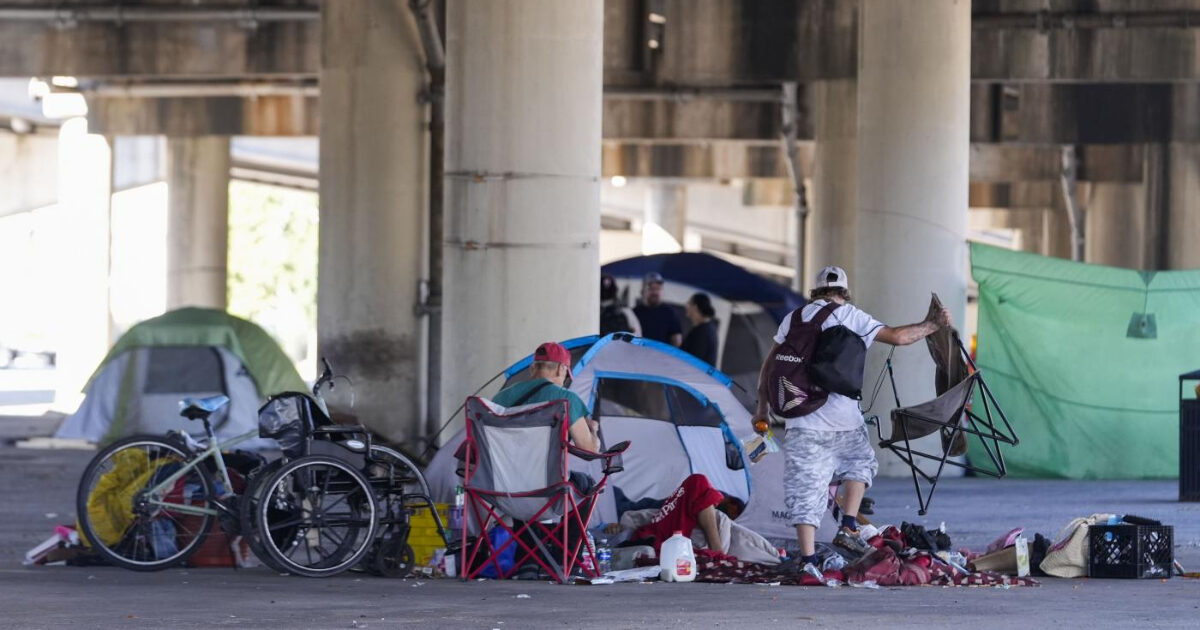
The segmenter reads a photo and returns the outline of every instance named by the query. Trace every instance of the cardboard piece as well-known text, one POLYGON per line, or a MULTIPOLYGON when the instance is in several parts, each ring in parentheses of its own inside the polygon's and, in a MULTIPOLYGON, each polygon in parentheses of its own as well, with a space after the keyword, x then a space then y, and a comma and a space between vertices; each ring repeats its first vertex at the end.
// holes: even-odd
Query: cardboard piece
POLYGON ((969 563, 971 570, 981 572, 991 572, 1022 577, 1029 576, 1029 559, 1027 542, 1022 536, 1018 536, 1014 544, 984 555, 969 563))

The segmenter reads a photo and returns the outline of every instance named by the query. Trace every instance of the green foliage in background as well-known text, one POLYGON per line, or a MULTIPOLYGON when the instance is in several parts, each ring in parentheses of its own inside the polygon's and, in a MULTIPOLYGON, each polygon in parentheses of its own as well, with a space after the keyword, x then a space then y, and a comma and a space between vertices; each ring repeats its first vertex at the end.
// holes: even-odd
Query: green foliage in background
POLYGON ((311 343, 315 341, 318 238, 318 199, 316 193, 234 180, 230 185, 228 261, 228 312, 256 322, 274 336, 293 361, 300 362, 312 353, 311 343))

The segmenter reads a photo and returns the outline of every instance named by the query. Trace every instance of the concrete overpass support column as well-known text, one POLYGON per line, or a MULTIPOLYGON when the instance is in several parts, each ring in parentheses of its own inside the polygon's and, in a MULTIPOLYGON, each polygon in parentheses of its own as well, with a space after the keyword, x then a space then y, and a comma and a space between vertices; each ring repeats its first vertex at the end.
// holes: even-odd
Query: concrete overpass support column
POLYGON ((643 238, 643 254, 680 252, 684 248, 687 223, 687 205, 688 201, 687 188, 685 184, 670 182, 654 182, 647 186, 644 209, 643 238), (668 235, 674 242, 667 240, 668 235))
MULTIPOLYGON (((968 205, 970 46, 971 42, 970 5, 969 0, 863 0, 860 10, 857 149, 857 179, 858 237, 855 275, 849 279, 860 306, 890 326, 920 321, 927 312, 931 291, 937 293, 961 327, 964 321, 967 263, 965 241, 968 205)), ((900 403, 913 404, 934 398, 933 363, 924 347, 898 348, 893 361, 900 403)), ((867 370, 868 381, 878 375, 888 351, 879 347, 870 354, 867 370)), ((880 473, 889 476, 908 472, 898 459, 881 456, 880 473)), ((887 419, 891 406, 888 396, 881 396, 872 411, 887 419)))
MULTIPOLYGON (((57 389, 54 408, 64 412, 74 412, 82 398, 81 390, 110 345, 109 284, 109 240, 112 152, 104 136, 89 134, 86 118, 74 118, 61 125, 58 144, 58 203, 55 220, 61 227, 54 232, 57 264, 52 266, 46 296, 54 306, 49 310, 56 354, 57 389)), ((21 273, 18 269, 4 273, 21 273)))
POLYGON ((1200 248, 1197 244, 1197 237, 1200 233, 1200 169, 1200 144, 1171 143, 1170 147, 1169 186, 1169 207, 1167 215, 1166 254, 1165 260, 1168 269, 1200 269, 1200 248))
MULTIPOLYGON (((813 90, 815 150, 812 183, 813 205, 808 218, 806 268, 811 275, 826 265, 841 265, 852 278, 856 277, 857 208, 855 202, 856 185, 857 85, 853 79, 814 82, 813 90)), ((803 286, 811 288, 812 278, 803 278, 803 286)))
POLYGON ((167 309, 195 306, 225 309, 227 302, 227 270, 228 210, 230 167, 230 141, 228 136, 205 136, 201 137, 168 137, 167 142, 167 172, 168 192, 167 309))
POLYGON ((490 2, 450 0, 447 11, 446 142, 443 409, 456 409, 464 398, 508 363, 531 352, 541 341, 566 339, 598 330, 598 250, 600 191, 603 3, 599 0, 497 0, 490 2))
POLYGON ((1146 220, 1145 197, 1140 184, 1111 183, 1093 183, 1088 196, 1084 203, 1085 233, 1084 262, 1134 269, 1147 269, 1145 245, 1146 220))
POLYGON ((419 37, 405 2, 345 1, 322 3, 322 49, 320 75, 320 210, 318 282, 318 348, 336 371, 353 379, 356 402, 354 412, 362 423, 393 442, 407 442, 420 436, 424 411, 421 370, 424 325, 416 313, 419 284, 425 265, 425 206, 427 190, 425 107, 418 100, 425 84, 419 37))

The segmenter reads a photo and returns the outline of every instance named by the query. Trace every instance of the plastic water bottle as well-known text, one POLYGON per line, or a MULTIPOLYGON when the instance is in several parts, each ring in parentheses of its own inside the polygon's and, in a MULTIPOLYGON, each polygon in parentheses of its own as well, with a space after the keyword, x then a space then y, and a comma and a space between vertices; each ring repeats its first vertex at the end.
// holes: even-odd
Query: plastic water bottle
POLYGON ((693 548, 690 538, 683 536, 680 531, 676 531, 673 536, 662 543, 660 551, 660 579, 667 582, 690 582, 695 580, 697 572, 697 565, 693 548))
POLYGON ((464 489, 460 484, 455 491, 454 504, 449 507, 447 528, 450 541, 453 541, 461 539, 463 525, 464 497, 464 489))
POLYGON ((590 532, 585 532, 586 540, 582 546, 579 559, 579 567, 589 574, 596 568, 591 554, 590 549, 595 549, 595 545, 594 540, 590 532))
POLYGON ((612 570, 611 564, 612 556, 612 552, 610 548, 604 545, 596 547, 596 557, 599 571, 602 575, 612 570))

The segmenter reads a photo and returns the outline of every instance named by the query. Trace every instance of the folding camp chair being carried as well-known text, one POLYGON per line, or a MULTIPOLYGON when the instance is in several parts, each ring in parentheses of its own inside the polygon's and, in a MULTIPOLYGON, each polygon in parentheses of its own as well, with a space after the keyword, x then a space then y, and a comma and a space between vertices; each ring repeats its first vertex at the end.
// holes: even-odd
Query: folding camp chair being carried
MULTIPOLYGON (((561 583, 565 583, 578 563, 581 546, 586 545, 593 559, 596 551, 584 535, 598 496, 604 489, 609 475, 621 471, 620 456, 630 445, 625 441, 599 454, 569 444, 569 404, 563 400, 506 409, 484 399, 472 396, 465 404, 464 483, 467 527, 463 530, 462 563, 459 573, 465 581, 474 578, 491 565, 499 579, 506 579, 531 560, 561 583), (569 478, 569 454, 587 461, 603 460, 602 477, 592 487, 581 491, 569 478), (507 539, 496 545, 488 531, 494 526, 507 531, 507 539), (513 545, 517 545, 511 566, 502 567, 500 555, 513 545)), ((578 567, 591 578, 599 575, 594 563, 578 567)))
MULTIPOLYGON (((881 448, 887 448, 910 467, 919 505, 918 515, 925 515, 945 465, 962 468, 971 473, 1000 478, 1007 473, 1000 444, 1016 445, 1019 441, 1011 425, 963 344, 956 330, 945 328, 926 338, 929 349, 936 365, 936 398, 917 405, 902 407, 897 393, 890 353, 884 368, 891 384, 896 406, 891 412, 891 433, 885 440, 879 421, 875 423, 881 448), (950 459, 967 454, 967 435, 977 436, 992 466, 982 467, 950 459), (932 453, 914 449, 912 441, 940 432, 941 453, 932 453), (917 462, 918 457, 937 462, 937 469, 931 474, 921 469, 917 462), (921 479, 929 484, 927 492, 922 494, 921 479), (983 413, 977 413, 976 393, 981 404, 983 413)), ((930 312, 934 313, 943 307, 935 294, 930 303, 930 312)))

